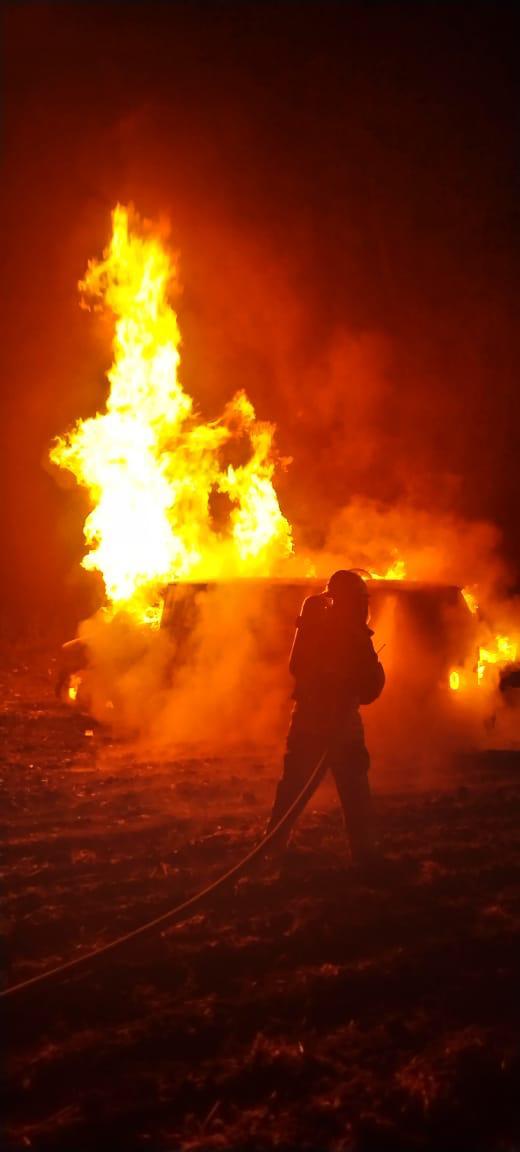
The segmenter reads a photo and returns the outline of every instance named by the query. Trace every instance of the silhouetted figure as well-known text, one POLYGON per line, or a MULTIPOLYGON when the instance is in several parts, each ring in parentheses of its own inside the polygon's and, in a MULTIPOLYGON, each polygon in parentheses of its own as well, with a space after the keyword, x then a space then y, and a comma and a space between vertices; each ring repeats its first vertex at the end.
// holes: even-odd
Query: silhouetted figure
MULTIPOLYGON (((342 806, 352 857, 357 862, 363 862, 373 853, 374 833, 371 795, 368 777, 369 761, 359 707, 377 699, 384 686, 384 671, 373 648, 371 631, 367 624, 369 598, 366 584, 356 572, 339 570, 331 577, 324 593, 308 597, 303 604, 291 653, 289 666, 295 681, 293 710, 287 740, 282 777, 278 785, 268 830, 274 828, 300 792, 322 754, 326 754, 325 765, 333 774, 342 806)), ((291 823, 281 836, 282 843, 288 840, 292 827, 291 823)))

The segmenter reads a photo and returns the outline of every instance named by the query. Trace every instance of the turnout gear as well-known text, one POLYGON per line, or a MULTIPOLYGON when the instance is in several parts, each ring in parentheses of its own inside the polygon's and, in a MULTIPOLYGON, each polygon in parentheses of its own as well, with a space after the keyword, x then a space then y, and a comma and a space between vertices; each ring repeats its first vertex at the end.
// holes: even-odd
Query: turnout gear
MULTIPOLYGON (((384 671, 373 648, 371 631, 367 624, 368 596, 365 583, 356 572, 340 571, 332 576, 324 593, 308 597, 303 603, 291 652, 289 666, 294 678, 294 704, 286 746, 283 774, 278 786, 268 831, 276 826, 301 790, 321 755, 326 752, 325 764, 333 774, 343 810, 346 830, 353 858, 364 859, 374 846, 374 835, 371 797, 368 776, 369 760, 359 708, 376 700, 384 686, 384 671)), ((290 834, 290 827, 285 834, 286 841, 290 834)))

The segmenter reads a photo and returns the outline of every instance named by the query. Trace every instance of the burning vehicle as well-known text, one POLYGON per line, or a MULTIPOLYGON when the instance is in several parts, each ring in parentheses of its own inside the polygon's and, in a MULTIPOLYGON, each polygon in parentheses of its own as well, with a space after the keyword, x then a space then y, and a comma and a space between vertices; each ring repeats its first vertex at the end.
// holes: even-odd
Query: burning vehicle
MULTIPOLYGON (((417 689, 428 692, 436 690, 458 690, 470 657, 469 676, 477 683, 479 657, 476 622, 460 589, 455 586, 399 580, 372 579, 366 574, 370 600, 370 624, 376 633, 376 643, 386 648, 385 658, 390 660, 394 681, 402 684, 412 678, 417 689), (412 667, 409 656, 411 645, 418 651, 422 666, 428 665, 427 679, 421 678, 416 667, 412 667)), ((296 621, 304 597, 323 591, 324 580, 300 579, 248 582, 248 594, 258 605, 258 615, 254 623, 257 660, 270 660, 276 665, 286 662, 296 621)), ((169 585, 166 592, 161 627, 173 633, 178 639, 184 659, 192 658, 197 634, 197 617, 202 597, 210 595, 217 585, 209 583, 169 585)), ((241 594, 236 582, 221 586, 239 602, 241 594)))
MULTIPOLYGON (((134 627, 125 633, 125 643, 112 643, 118 621, 107 622, 102 630, 107 642, 89 647, 88 641, 76 640, 64 646, 57 689, 75 705, 88 712, 93 708, 99 719, 117 723, 127 685, 154 651, 160 653, 158 678, 153 687, 160 708, 160 695, 164 692, 174 715, 176 698, 184 699, 188 685, 198 684, 215 698, 217 685, 224 685, 226 711, 232 724, 247 739, 253 714, 268 700, 273 731, 282 730, 292 687, 286 666, 296 621, 304 597, 323 590, 323 582, 316 579, 253 580, 180 583, 170 585, 166 591, 160 628, 153 632, 134 627), (100 703, 103 691, 106 704, 100 703)), ((462 709, 469 693, 478 690, 478 625, 460 589, 455 586, 369 579, 370 621, 387 670, 387 688, 384 712, 402 711, 403 700, 418 713, 436 703, 457 713, 462 709)), ((194 711, 200 715, 200 700, 194 711)))
MULTIPOLYGON (((305 595, 323 587, 331 558, 295 552, 291 525, 280 509, 274 474, 288 463, 276 454, 274 425, 259 418, 245 390, 237 391, 216 420, 203 419, 179 379, 181 336, 171 298, 178 289, 177 267, 162 233, 119 204, 113 213, 111 238, 101 260, 92 260, 79 287, 85 306, 111 314, 114 320, 113 359, 105 408, 54 441, 49 458, 57 468, 68 470, 88 492, 91 506, 83 528, 87 549, 81 565, 103 577, 105 605, 62 650, 56 684, 57 693, 100 720, 121 723, 123 729, 160 724, 171 740, 217 730, 219 724, 239 730, 244 716, 265 715, 266 723, 249 728, 253 739, 276 730, 286 712, 290 686, 286 665, 295 620, 305 595)), ((370 583, 371 615, 377 646, 384 645, 389 687, 377 716, 401 713, 403 699, 420 716, 439 698, 460 713, 469 699, 487 700, 497 686, 501 667, 515 665, 517 642, 485 626, 474 594, 454 584, 410 581, 396 539, 381 567, 381 549, 364 574, 370 583)), ((340 551, 334 558, 334 567, 349 567, 340 551)))
MULTIPOLYGON (((246 744, 254 729, 254 716, 265 709, 270 719, 262 729, 262 740, 269 742, 284 731, 292 685, 287 666, 296 620, 305 597, 323 590, 324 580, 292 579, 180 582, 166 588, 160 628, 154 630, 116 618, 102 620, 92 636, 71 641, 63 647, 56 684, 57 694, 75 707, 114 727, 133 728, 126 720, 128 699, 132 699, 131 716, 142 716, 142 708, 133 695, 133 684, 148 683, 148 719, 154 710, 171 713, 171 723, 165 722, 168 734, 174 742, 178 734, 189 742, 215 730, 209 700, 227 717, 227 728, 233 728, 246 744), (192 712, 197 718, 191 729, 179 720, 179 713, 192 712), (150 680, 145 673, 150 666, 155 670, 150 680)), ((454 585, 403 580, 368 579, 371 627, 387 673, 386 693, 372 710, 380 741, 387 744, 397 721, 410 727, 410 716, 421 726, 424 740, 434 741, 440 714, 451 725, 455 746, 475 745, 479 730, 494 730, 497 709, 505 702, 510 709, 517 707, 516 667, 485 661, 495 653, 481 646, 482 624, 469 605, 463 590, 454 585)))

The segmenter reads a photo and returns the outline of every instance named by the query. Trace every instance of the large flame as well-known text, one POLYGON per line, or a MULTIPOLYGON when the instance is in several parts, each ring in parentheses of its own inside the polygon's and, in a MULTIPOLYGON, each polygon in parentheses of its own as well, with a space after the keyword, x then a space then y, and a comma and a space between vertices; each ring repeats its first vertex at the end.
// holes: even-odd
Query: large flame
MULTIPOLYGON (((219 420, 203 422, 178 377, 181 338, 171 296, 176 280, 176 266, 164 238, 129 209, 118 205, 113 213, 111 238, 101 260, 92 260, 79 287, 84 305, 106 311, 114 318, 113 363, 107 375, 109 387, 105 410, 92 418, 79 421, 70 432, 56 440, 49 455, 55 464, 70 471, 88 491, 92 507, 83 527, 87 547, 82 566, 101 573, 110 607, 129 612, 138 621, 156 624, 160 618, 164 586, 179 579, 204 580, 276 574, 292 552, 291 528, 281 512, 273 482, 276 462, 273 425, 259 420, 244 390, 231 398, 219 420)), ((403 557, 395 545, 400 520, 390 535, 380 515, 366 521, 370 505, 358 510, 370 547, 360 553, 368 578, 401 581, 414 566, 412 556, 403 557)), ((472 656, 472 672, 481 684, 492 684, 494 671, 518 659, 518 642, 507 634, 508 624, 492 629, 482 619, 475 587, 461 592, 480 625, 478 664, 472 656)), ((310 576, 342 564, 343 538, 337 552, 319 558, 304 555, 286 571, 310 576)), ((466 669, 453 668, 448 679, 455 693, 471 681, 466 669)))
POLYGON ((138 620, 156 622, 160 613, 161 588, 179 578, 201 579, 271 573, 277 562, 292 551, 291 530, 280 509, 274 486, 273 425, 258 421, 252 404, 242 390, 228 404, 221 419, 207 424, 197 418, 192 400, 178 379, 180 336, 177 318, 168 297, 177 272, 166 244, 132 210, 118 205, 112 214, 113 234, 101 261, 91 261, 79 289, 86 304, 111 311, 115 319, 114 360, 108 375, 110 388, 105 411, 78 423, 70 433, 54 441, 50 460, 73 473, 78 483, 88 488, 93 507, 83 527, 88 550, 82 566, 101 572, 110 605, 128 610, 138 620), (227 497, 225 524, 215 523, 211 508, 215 493, 227 497), (240 442, 242 464, 225 463, 225 447, 232 439, 240 442))

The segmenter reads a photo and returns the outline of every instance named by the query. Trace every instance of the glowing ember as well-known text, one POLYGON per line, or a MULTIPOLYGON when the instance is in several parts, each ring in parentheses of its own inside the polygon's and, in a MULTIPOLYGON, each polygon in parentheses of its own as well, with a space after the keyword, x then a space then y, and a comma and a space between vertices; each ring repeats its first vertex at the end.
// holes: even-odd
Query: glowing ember
POLYGON ((274 487, 273 425, 256 420, 255 410, 244 392, 239 392, 226 407, 221 419, 207 424, 198 419, 191 400, 178 379, 180 336, 177 319, 167 296, 177 273, 165 244, 129 209, 119 206, 114 210, 112 237, 101 261, 91 261, 80 287, 84 300, 97 308, 108 309, 115 317, 114 360, 108 375, 110 389, 105 411, 88 420, 80 420, 72 431, 56 440, 50 453, 52 462, 71 471, 79 484, 88 489, 93 506, 83 528, 88 550, 82 566, 102 573, 108 599, 114 608, 123 608, 140 620, 155 624, 160 616, 162 586, 181 578, 201 579, 271 573, 278 562, 292 551, 291 528, 281 512, 274 487), (223 493, 230 503, 226 525, 217 527, 212 520, 211 497, 223 493), (225 463, 224 449, 232 439, 246 446, 245 462, 237 466, 225 463))

